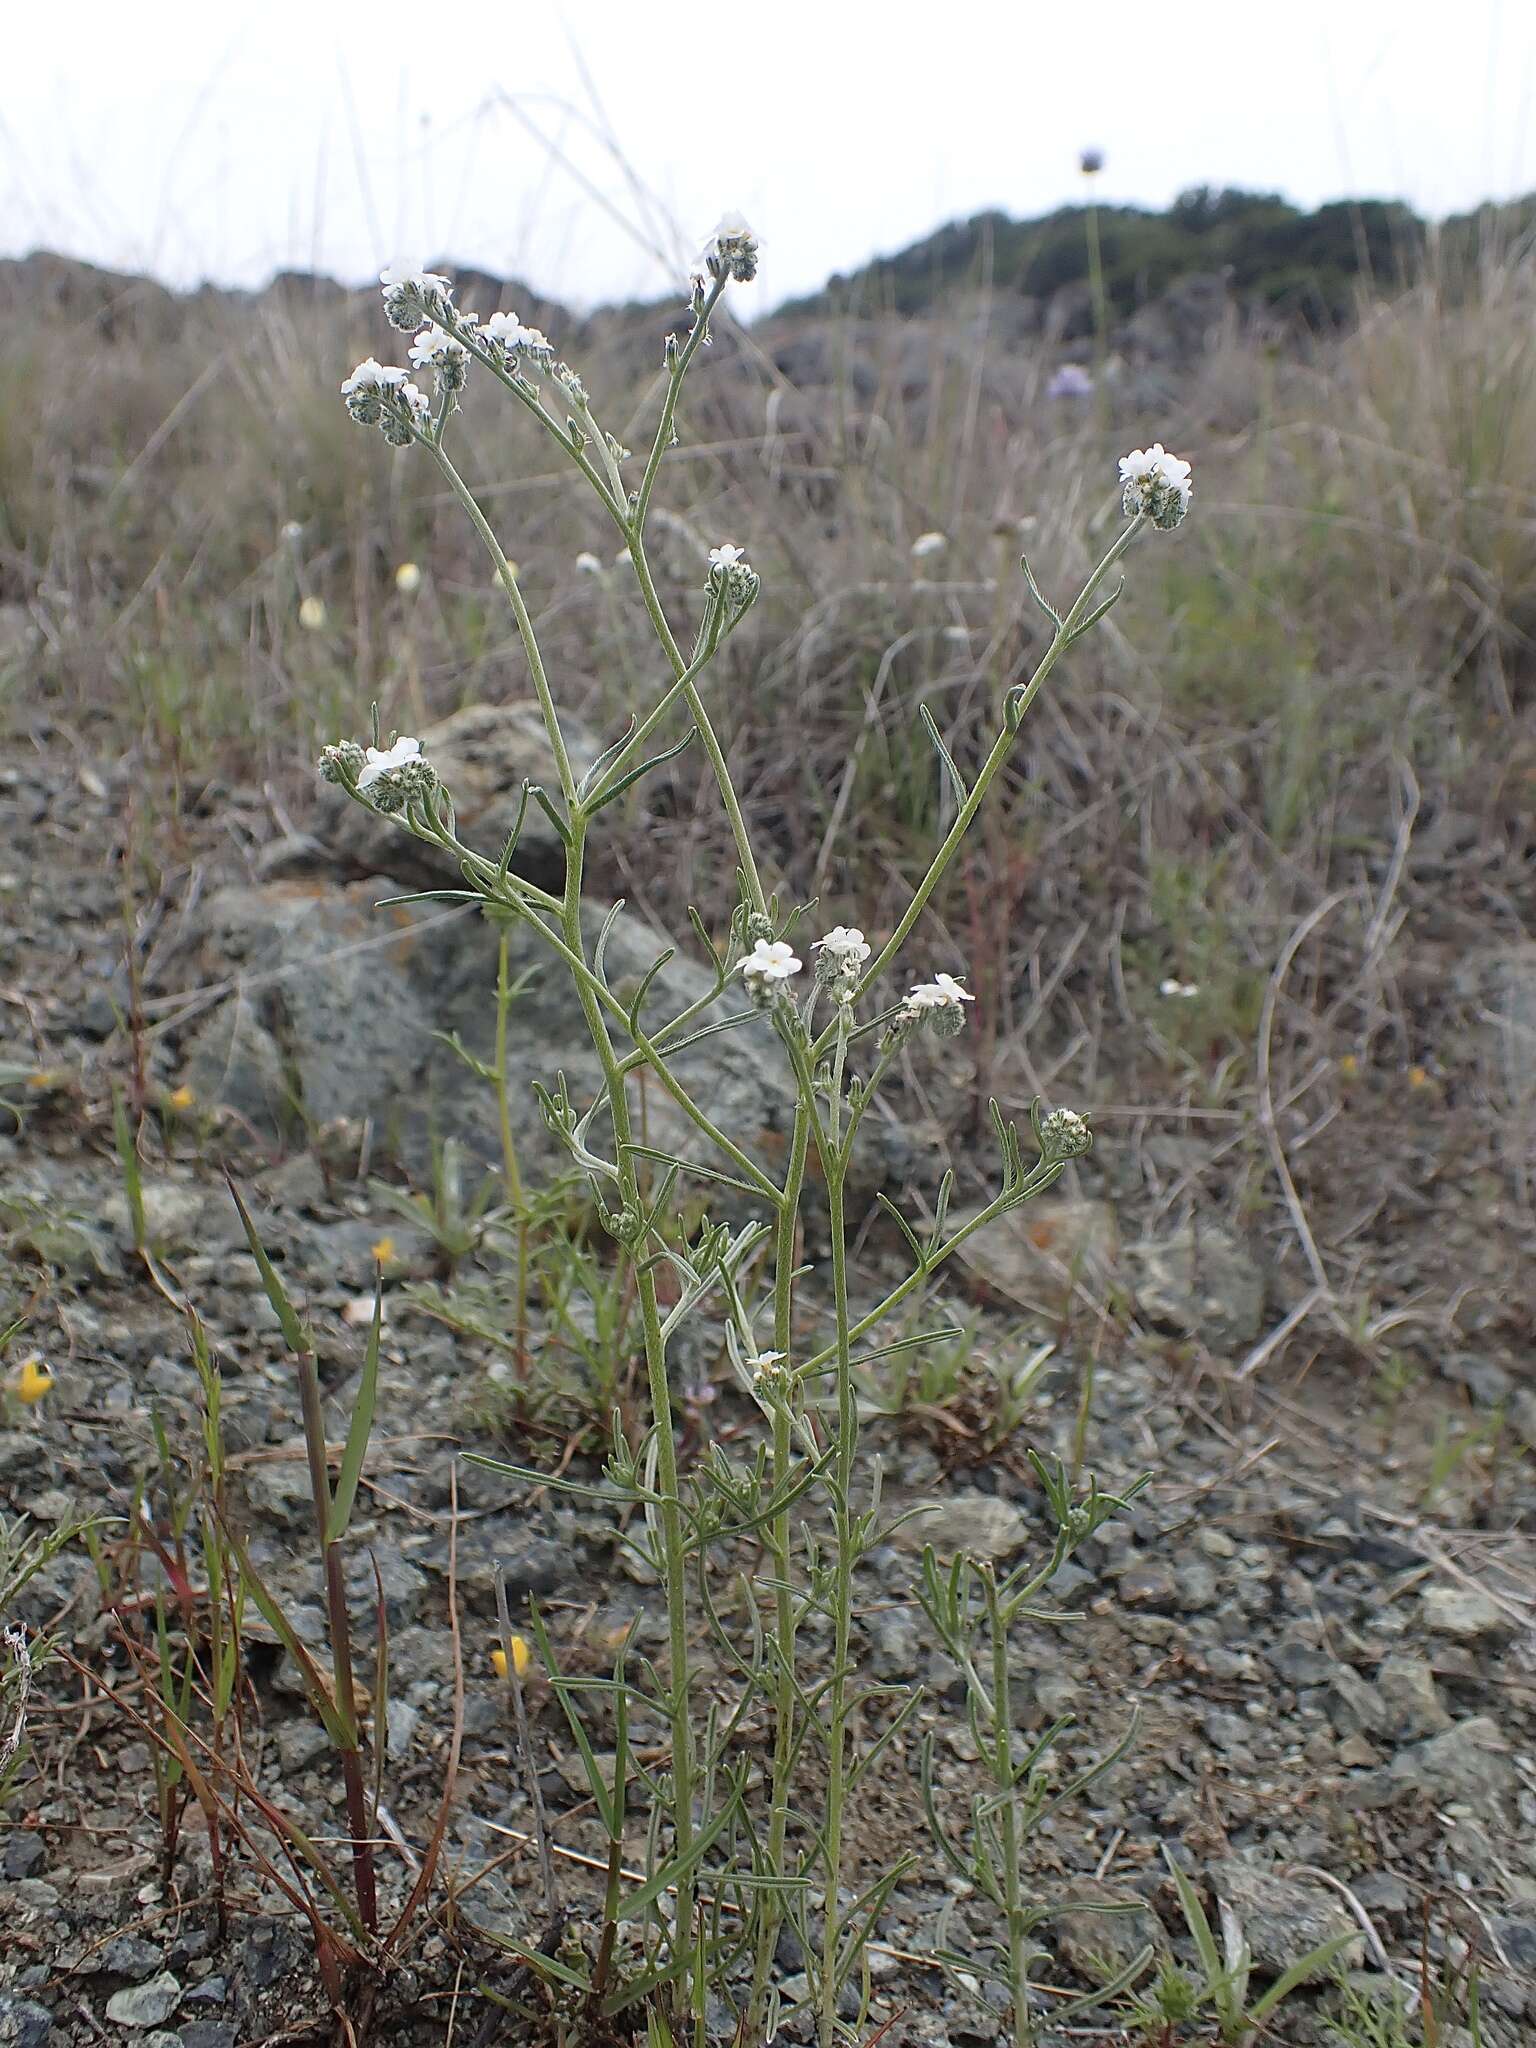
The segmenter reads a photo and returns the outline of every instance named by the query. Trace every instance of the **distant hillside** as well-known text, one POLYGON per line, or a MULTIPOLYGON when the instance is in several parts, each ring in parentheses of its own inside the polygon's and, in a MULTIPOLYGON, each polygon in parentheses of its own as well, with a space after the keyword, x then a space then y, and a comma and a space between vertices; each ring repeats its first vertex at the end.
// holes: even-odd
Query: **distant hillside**
MULTIPOLYGON (((1278 195, 1201 187, 1182 194, 1166 212, 1127 206, 1100 206, 1098 220, 1106 292, 1112 313, 1124 319, 1190 275, 1219 273, 1239 297, 1322 326, 1346 318, 1361 280, 1388 288, 1415 273, 1433 234, 1448 253, 1472 254, 1490 234, 1506 244, 1536 227, 1536 196, 1454 218, 1435 229, 1401 202, 1370 199, 1337 201, 1306 213, 1278 195)), ((1073 206, 1024 222, 994 210, 948 225, 894 255, 883 256, 780 310, 787 313, 923 313, 954 292, 989 280, 995 291, 1066 308, 1065 333, 1088 330, 1086 208, 1073 206)))

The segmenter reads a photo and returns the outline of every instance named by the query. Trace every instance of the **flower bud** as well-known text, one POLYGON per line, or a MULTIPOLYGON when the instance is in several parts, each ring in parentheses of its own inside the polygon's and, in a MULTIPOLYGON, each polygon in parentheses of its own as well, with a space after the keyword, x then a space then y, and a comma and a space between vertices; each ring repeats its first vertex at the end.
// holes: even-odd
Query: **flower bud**
POLYGON ((1060 1163, 1085 1154, 1092 1146, 1092 1134, 1085 1119, 1075 1111, 1059 1107, 1044 1118, 1037 1129, 1043 1155, 1051 1163, 1060 1163))

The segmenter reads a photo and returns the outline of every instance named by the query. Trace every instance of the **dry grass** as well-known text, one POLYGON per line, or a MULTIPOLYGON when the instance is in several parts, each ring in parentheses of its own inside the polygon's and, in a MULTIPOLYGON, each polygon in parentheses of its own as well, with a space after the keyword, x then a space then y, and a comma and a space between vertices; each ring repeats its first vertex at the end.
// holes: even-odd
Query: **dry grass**
MULTIPOLYGON (((708 543, 747 542, 766 595, 713 682, 748 801, 785 893, 878 929, 884 894, 923 865, 943 821, 939 778, 916 712, 926 703, 963 769, 986 747, 1001 696, 1041 645, 1016 558, 1024 546, 1046 590, 1071 591, 1115 516, 1114 455, 1154 436, 1195 460, 1196 511, 1179 534, 1138 548, 1125 601, 1044 704, 972 855, 939 904, 933 963, 968 962, 979 1002, 971 1108, 1044 1090, 1107 1111, 1142 1102, 1134 1160, 1163 1215, 1197 1193, 1272 1235, 1278 1314, 1316 1290, 1321 1325, 1353 1342, 1423 1294, 1423 1325, 1445 1339, 1465 1305, 1445 1272, 1419 1274, 1381 1251, 1398 1184, 1419 1182, 1424 1131, 1442 1178, 1495 1172, 1506 1250, 1528 1235, 1527 1172, 1501 1142, 1498 1067, 1479 1050, 1480 962, 1526 938, 1536 752, 1536 269, 1506 255, 1451 293, 1439 279, 1365 311, 1351 334, 1297 351, 1234 325, 1178 376, 1129 367, 1099 416, 1044 399, 1048 361, 1006 338, 998 309, 970 300, 944 321, 781 325, 723 337, 692 381, 658 526, 664 596, 677 613, 691 603, 708 543), (914 563, 911 540, 929 528, 948 534, 947 550, 914 563), (1193 999, 1161 998, 1165 977, 1197 986, 1193 999)), ((371 300, 83 306, 33 295, 0 308, 0 598, 25 605, 47 638, 42 662, 0 670, 0 712, 23 734, 61 736, 179 804, 213 775, 263 779, 301 805, 317 740, 363 727, 370 699, 407 730, 460 703, 522 694, 521 658, 469 534, 426 470, 350 426, 335 392, 343 370, 386 338, 371 300), (299 630, 300 596, 325 599, 325 630, 299 630), (404 560, 426 571, 414 600, 393 585, 404 560)), ((526 582, 564 699, 612 736, 660 681, 625 569, 576 576, 579 550, 612 561, 617 539, 521 421, 481 392, 460 439, 526 582)), ((655 779, 615 840, 606 882, 666 921, 690 900, 721 921, 731 869, 698 766, 686 755, 655 779)), ((613 314, 563 344, 619 434, 648 417, 660 322, 613 314)))

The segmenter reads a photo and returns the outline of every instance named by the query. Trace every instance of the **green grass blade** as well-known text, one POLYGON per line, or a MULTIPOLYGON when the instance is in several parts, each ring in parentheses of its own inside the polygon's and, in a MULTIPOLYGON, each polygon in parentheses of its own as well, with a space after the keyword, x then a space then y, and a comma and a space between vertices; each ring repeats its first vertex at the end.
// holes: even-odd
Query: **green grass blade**
POLYGON ((339 1542, 347 1531, 357 1489, 370 1440, 376 1405, 382 1320, 382 1278, 376 1279, 374 1311, 366 1346, 361 1383, 352 1414, 326 1529, 326 1543, 339 1542))

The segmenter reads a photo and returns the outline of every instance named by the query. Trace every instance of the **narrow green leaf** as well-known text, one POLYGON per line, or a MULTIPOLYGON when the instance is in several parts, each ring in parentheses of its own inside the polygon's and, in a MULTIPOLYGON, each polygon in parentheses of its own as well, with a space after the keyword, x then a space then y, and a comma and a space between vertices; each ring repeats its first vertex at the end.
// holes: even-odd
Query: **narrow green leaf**
POLYGON ((374 1311, 366 1346, 360 1386, 350 1422, 324 1539, 328 1544, 340 1541, 347 1529, 371 1435, 377 1396, 382 1315, 382 1278, 376 1278, 374 1311))
POLYGON ((225 1172, 226 1183, 237 1208, 244 1232, 269 1300, 277 1316, 285 1340, 290 1350, 300 1355, 311 1354, 313 1345, 302 1325, 262 1244, 247 1206, 232 1176, 225 1172))
POLYGON ((229 1540, 240 1569, 243 1583, 248 1587, 260 1613, 276 1633, 299 1672, 313 1706, 336 1750, 355 1751, 358 1746, 357 1733, 332 1697, 310 1653, 292 1627, 277 1600, 253 1565, 244 1544, 231 1535, 229 1540))
POLYGON ((919 704, 919 715, 931 744, 938 756, 943 774, 958 809, 964 807, 970 793, 927 705, 919 704))

